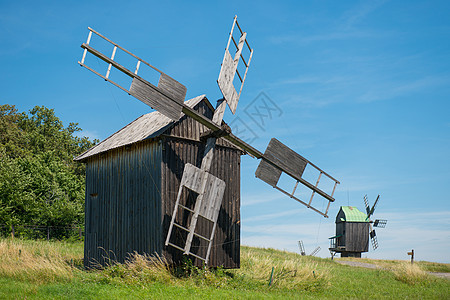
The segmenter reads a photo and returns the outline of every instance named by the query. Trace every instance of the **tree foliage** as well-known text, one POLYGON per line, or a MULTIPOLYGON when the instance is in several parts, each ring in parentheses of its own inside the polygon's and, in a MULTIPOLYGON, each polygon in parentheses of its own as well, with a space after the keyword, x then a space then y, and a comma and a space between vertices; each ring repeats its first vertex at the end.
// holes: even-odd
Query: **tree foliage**
POLYGON ((41 226, 65 226, 83 223, 84 209, 84 193, 85 189, 84 166, 73 161, 73 158, 93 146, 97 141, 92 142, 86 137, 77 137, 75 133, 82 130, 74 123, 70 123, 66 128, 55 114, 54 110, 41 106, 37 106, 30 110, 28 114, 19 111, 12 105, 0 105, 0 224, 14 225, 31 224, 41 226))

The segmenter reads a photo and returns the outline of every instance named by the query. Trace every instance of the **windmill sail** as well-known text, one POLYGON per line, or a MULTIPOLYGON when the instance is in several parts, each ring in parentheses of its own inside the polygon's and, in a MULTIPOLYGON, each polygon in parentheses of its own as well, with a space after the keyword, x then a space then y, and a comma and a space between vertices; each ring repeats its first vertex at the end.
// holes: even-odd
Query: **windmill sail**
POLYGON ((367 195, 364 196, 364 200, 367 216, 370 212, 370 207, 367 195))
POLYGON ((387 223, 387 220, 381 219, 377 219, 374 221, 374 225, 372 226, 380 228, 385 228, 387 223))
POLYGON ((324 216, 327 217, 328 210, 331 202, 335 202, 333 197, 336 186, 340 183, 330 175, 273 137, 270 142, 255 173, 256 177, 262 180, 278 190, 311 209, 324 216), (296 182, 292 192, 288 192, 277 186, 277 184, 283 172, 296 180, 296 182), (313 191, 308 203, 304 202, 294 195, 297 188, 299 182, 313 191), (314 185, 302 178, 303 173, 307 165, 309 165, 319 171, 319 176, 315 185, 314 185), (324 212, 317 209, 311 205, 313 198, 316 193, 328 200, 328 204, 326 209, 324 212), (335 182, 331 193, 326 193, 318 187, 322 174, 335 182))
POLYGON ((371 217, 369 216, 373 215, 374 212, 380 197, 380 195, 378 195, 376 199, 374 204, 368 213, 368 217, 371 217))
POLYGON ((373 249, 376 250, 378 247, 378 243, 375 230, 373 229, 371 225, 370 226, 370 230, 371 230, 369 234, 370 234, 370 237, 373 249))
POLYGON ((322 247, 318 246, 311 252, 310 256, 314 256, 322 249, 320 248, 322 247))
POLYGON ((304 241, 300 240, 298 242, 300 253, 303 257, 304 256, 306 255, 305 249, 303 243, 303 242, 304 241))
POLYGON ((252 58, 253 52, 246 38, 246 32, 243 32, 237 21, 237 16, 235 16, 234 20, 225 52, 219 75, 217 82, 222 93, 232 113, 235 114, 238 102, 242 91, 249 66, 252 58), (243 75, 240 74, 238 70, 238 64, 241 58, 245 67, 245 71, 243 75), (235 75, 237 75, 241 83, 239 91, 238 93, 233 83, 234 81, 235 75), (237 43, 233 36, 233 34, 236 24, 240 33, 240 37, 237 43), (250 52, 248 59, 246 62, 242 54, 244 46, 246 46, 250 52), (236 50, 233 58, 230 53, 230 46, 232 40, 236 50))
POLYGON ((87 42, 80 45, 84 50, 82 59, 79 64, 143 102, 171 119, 176 121, 180 118, 186 93, 186 87, 166 74, 162 72, 155 67, 125 49, 89 27, 89 33, 87 42), (108 42, 113 48, 113 53, 110 58, 89 45, 93 33, 108 42), (149 82, 138 75, 139 70, 141 63, 145 64, 160 74, 159 80, 157 86, 149 82), (87 52, 99 58, 108 64, 107 67, 106 75, 101 74, 85 63, 87 52), (134 72, 114 60, 118 48, 133 58, 136 62, 136 68, 134 72), (133 79, 129 89, 118 83, 110 78, 111 66, 133 79))

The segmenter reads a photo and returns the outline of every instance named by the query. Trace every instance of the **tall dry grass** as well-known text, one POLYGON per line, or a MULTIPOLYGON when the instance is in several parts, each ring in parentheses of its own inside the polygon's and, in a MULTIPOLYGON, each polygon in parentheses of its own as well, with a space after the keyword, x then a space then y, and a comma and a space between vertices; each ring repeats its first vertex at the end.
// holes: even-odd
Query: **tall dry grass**
POLYGON ((73 267, 79 260, 79 255, 72 253, 67 253, 67 248, 65 244, 42 241, 26 241, 18 239, 2 239, 0 242, 0 276, 4 277, 8 277, 35 283, 45 283, 57 281, 69 281, 73 278, 74 274, 78 269, 73 267))
POLYGON ((412 264, 407 262, 403 262, 398 264, 391 268, 392 271, 396 279, 407 284, 412 285, 421 284, 429 282, 433 279, 430 274, 429 274, 416 264, 412 264))
POLYGON ((166 259, 157 255, 155 256, 151 256, 146 254, 142 255, 135 252, 129 256, 125 263, 121 264, 112 261, 98 274, 102 279, 129 284, 147 284, 152 282, 171 283, 173 282, 174 277, 170 266, 166 259))
POLYGON ((253 280, 256 280, 264 284, 269 283, 273 267, 272 286, 291 289, 295 289, 314 290, 321 289, 329 285, 330 273, 330 267, 319 263, 314 257, 300 256, 291 252, 276 251, 269 249, 263 249, 243 247, 241 254, 241 269, 234 271, 238 274, 246 276, 253 280))

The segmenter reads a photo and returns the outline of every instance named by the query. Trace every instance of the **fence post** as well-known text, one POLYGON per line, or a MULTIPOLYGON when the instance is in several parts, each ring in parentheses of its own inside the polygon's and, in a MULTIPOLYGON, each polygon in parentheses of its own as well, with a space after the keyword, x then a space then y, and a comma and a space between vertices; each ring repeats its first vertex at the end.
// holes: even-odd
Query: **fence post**
POLYGON ((15 233, 14 226, 15 225, 11 224, 11 235, 13 239, 15 235, 15 233))
POLYGON ((49 226, 47 226, 47 240, 49 240, 50 233, 49 226))

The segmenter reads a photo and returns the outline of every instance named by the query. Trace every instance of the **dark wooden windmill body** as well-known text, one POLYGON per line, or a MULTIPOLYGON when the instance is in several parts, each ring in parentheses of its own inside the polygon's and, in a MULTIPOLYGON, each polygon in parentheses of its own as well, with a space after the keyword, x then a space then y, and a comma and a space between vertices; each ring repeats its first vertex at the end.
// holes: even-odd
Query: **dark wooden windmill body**
MULTIPOLYGON (((185 163, 198 164, 201 160, 204 145, 201 141, 201 135, 207 131, 206 127, 186 116, 175 122, 156 111, 142 116, 75 159, 86 164, 85 266, 90 268, 98 264, 103 265, 110 260, 124 262, 129 254, 133 252, 162 255, 172 261, 180 261, 182 253, 173 247, 165 247, 164 244, 174 208, 174 197, 178 193, 185 163)), ((212 162, 211 173, 224 181, 227 185, 220 208, 214 242, 211 248, 209 265, 230 268, 238 268, 240 263, 240 157, 244 151, 223 139, 218 139, 215 155, 212 162)), ((195 196, 190 190, 184 190, 180 203, 186 209, 180 209, 177 215, 177 224, 187 227, 193 215, 187 209, 194 210, 195 196)), ((188 106, 208 118, 212 118, 213 108, 205 96, 200 96, 186 102, 188 106)), ((201 238, 195 237, 190 250, 203 258, 208 247, 201 238)), ((196 230, 204 237, 213 229, 211 222, 200 217, 196 230)), ((186 239, 186 231, 175 228, 171 242, 182 247, 186 239)), ((193 257, 193 264, 201 265, 202 261, 193 257)))

